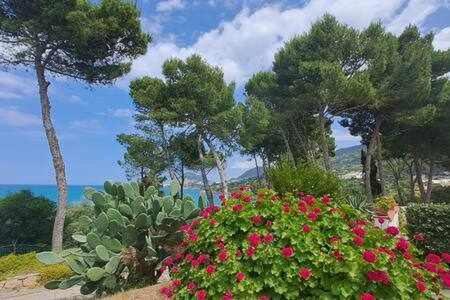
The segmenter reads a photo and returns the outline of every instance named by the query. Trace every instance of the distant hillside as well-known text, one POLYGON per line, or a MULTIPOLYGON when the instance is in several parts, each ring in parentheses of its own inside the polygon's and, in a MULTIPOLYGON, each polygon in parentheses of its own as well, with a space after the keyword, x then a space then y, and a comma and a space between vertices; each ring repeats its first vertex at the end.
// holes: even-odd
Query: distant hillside
POLYGON ((355 146, 349 147, 336 150, 335 155, 333 159, 333 165, 338 174, 342 175, 355 172, 362 172, 361 161, 361 151, 362 145, 357 145, 355 146))
MULTIPOLYGON (((236 181, 241 181, 249 179, 257 178, 257 172, 256 167, 251 169, 250 169, 241 174, 239 177, 235 178, 232 179, 236 181)), ((260 166, 259 169, 259 173, 260 177, 262 177, 264 172, 262 168, 260 166)))

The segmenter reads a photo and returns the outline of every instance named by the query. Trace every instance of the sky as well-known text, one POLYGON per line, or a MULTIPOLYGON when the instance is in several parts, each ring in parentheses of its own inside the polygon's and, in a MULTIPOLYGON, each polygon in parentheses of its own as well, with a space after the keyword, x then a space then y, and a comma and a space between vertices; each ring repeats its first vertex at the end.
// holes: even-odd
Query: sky
MULTIPOLYGON (((129 81, 144 75, 161 76, 161 64, 169 57, 185 58, 194 53, 202 55, 210 63, 223 69, 226 81, 236 81, 238 102, 243 100, 242 91, 245 82, 256 72, 270 69, 274 54, 289 39, 308 30, 312 23, 326 13, 330 13, 346 24, 362 29, 373 21, 380 21, 392 32, 398 35, 407 24, 415 24, 425 33, 432 31, 435 35, 434 46, 440 49, 450 48, 450 0, 319 0, 301 1, 285 0, 273 1, 251 0, 138 0, 143 28, 152 35, 153 39, 146 54, 134 61, 131 72, 110 86, 89 87, 66 78, 51 78, 50 94, 54 124, 58 134, 66 165, 68 184, 99 184, 107 180, 125 180, 124 171, 116 164, 123 156, 123 149, 116 141, 116 134, 134 132, 133 107, 128 88, 129 81)), ((0 70, 0 184, 53 184, 55 180, 48 147, 41 124, 39 102, 36 82, 33 70, 0 70)), ((253 166, 252 162, 236 153, 227 161, 229 177, 234 177, 253 166)), ((359 139, 350 135, 344 128, 334 123, 333 130, 338 148, 359 144, 359 139)))

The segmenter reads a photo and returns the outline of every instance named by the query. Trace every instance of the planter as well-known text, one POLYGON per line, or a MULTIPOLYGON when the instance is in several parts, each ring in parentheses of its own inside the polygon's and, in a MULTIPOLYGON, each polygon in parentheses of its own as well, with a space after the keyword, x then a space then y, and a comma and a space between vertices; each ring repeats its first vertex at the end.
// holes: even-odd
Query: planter
POLYGON ((399 226, 399 213, 400 209, 399 206, 395 206, 395 207, 387 212, 388 213, 375 212, 374 221, 375 226, 376 226, 382 229, 386 229, 388 227, 393 226, 398 228, 399 226))

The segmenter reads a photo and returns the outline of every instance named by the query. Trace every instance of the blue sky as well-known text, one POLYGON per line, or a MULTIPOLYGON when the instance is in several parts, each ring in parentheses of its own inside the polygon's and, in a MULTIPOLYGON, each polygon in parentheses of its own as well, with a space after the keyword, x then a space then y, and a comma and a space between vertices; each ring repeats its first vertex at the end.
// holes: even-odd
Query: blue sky
MULTIPOLYGON (((51 78, 50 94, 55 126, 57 130, 66 164, 69 184, 91 184, 102 183, 105 179, 124 180, 124 173, 117 164, 124 151, 114 138, 120 133, 133 131, 133 108, 128 92, 128 81, 143 75, 160 76, 161 64, 165 59, 175 56, 184 58, 194 53, 202 54, 210 63, 221 66, 224 70, 226 79, 237 83, 239 99, 244 82, 255 72, 270 69, 274 53, 290 38, 308 29, 311 23, 327 12, 334 14, 339 20, 358 28, 364 28, 372 21, 381 20, 391 32, 398 33, 409 23, 417 24, 423 32, 436 32, 435 46, 442 49, 450 48, 450 2, 434 0, 317 0, 306 1, 216 0, 168 0, 162 1, 138 0, 142 13, 142 22, 144 29, 153 35, 154 39, 147 54, 135 61, 131 72, 112 86, 92 88, 65 78, 51 78)), ((40 121, 40 108, 33 71, 17 70, 0 70, 0 183, 53 184, 54 179, 49 152, 40 121)), ((237 176, 253 164, 239 155, 233 155, 228 162, 229 177, 237 176)), ((358 138, 352 137, 341 127, 334 125, 334 134, 339 148, 358 144, 358 138)))

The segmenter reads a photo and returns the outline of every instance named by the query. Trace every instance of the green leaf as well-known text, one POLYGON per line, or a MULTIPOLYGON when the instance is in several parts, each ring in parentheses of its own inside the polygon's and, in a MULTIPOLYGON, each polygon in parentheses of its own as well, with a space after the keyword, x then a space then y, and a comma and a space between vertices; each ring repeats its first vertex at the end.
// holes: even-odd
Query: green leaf
POLYGON ((85 276, 76 275, 74 276, 73 276, 60 282, 59 287, 61 289, 68 289, 74 286, 75 285, 80 283, 84 277, 85 276))
POLYGON ((120 212, 121 213, 126 216, 128 217, 132 217, 133 216, 133 212, 131 208, 131 207, 126 204, 119 204, 118 208, 120 212))
POLYGON ((134 225, 128 225, 126 229, 125 234, 124 241, 127 246, 131 246, 135 244, 137 240, 137 231, 134 225))
POLYGON ((97 246, 101 244, 101 242, 100 237, 96 234, 97 233, 91 232, 87 234, 87 244, 93 249, 95 249, 97 246))
POLYGON ((95 227, 96 229, 99 234, 103 234, 106 230, 108 227, 109 221, 107 216, 105 212, 101 212, 96 219, 95 223, 95 227))
POLYGON ((77 234, 73 234, 72 237, 75 241, 82 243, 86 243, 87 241, 86 235, 77 234))
POLYGON ((41 252, 36 254, 36 258, 42 263, 47 265, 58 264, 64 262, 64 259, 63 259, 59 256, 53 252, 41 252))
POLYGON ((148 222, 148 218, 147 214, 143 213, 140 213, 136 218, 135 223, 135 227, 138 229, 146 228, 149 224, 148 222))
POLYGON ((98 281, 103 278, 103 277, 106 273, 106 272, 103 268, 97 267, 92 267, 94 268, 90 268, 87 272, 86 275, 89 280, 94 282, 98 281))
POLYGON ((61 282, 60 280, 53 280, 55 281, 51 281, 45 284, 44 286, 46 289, 55 290, 53 289, 58 289, 61 282))
POLYGON ((78 259, 73 257, 69 257, 65 259, 68 266, 69 266, 71 270, 78 274, 83 274, 85 273, 87 269, 87 265, 86 265, 78 259))
POLYGON ((123 249, 123 246, 118 239, 113 239, 109 237, 104 237, 102 241, 103 245, 109 250, 113 252, 118 253, 123 249))
POLYGON ((97 256, 102 260, 108 262, 110 258, 109 253, 106 247, 102 245, 98 245, 95 249, 97 256))
POLYGON ((112 274, 116 271, 118 266, 120 262, 120 257, 116 256, 112 256, 114 257, 111 257, 107 264, 105 266, 105 271, 110 274, 112 274))

